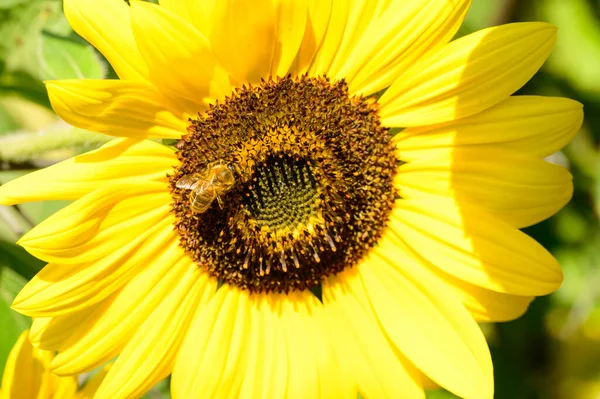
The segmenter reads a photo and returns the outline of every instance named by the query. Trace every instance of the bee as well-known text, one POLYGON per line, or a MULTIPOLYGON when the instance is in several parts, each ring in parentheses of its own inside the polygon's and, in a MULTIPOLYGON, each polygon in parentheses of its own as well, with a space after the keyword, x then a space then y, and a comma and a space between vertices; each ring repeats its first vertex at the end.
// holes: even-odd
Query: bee
POLYGON ((220 197, 233 187, 235 180, 232 167, 220 161, 216 161, 207 165, 204 171, 190 175, 185 175, 176 182, 176 188, 191 190, 189 197, 190 207, 193 212, 200 214, 206 212, 216 198, 221 207, 222 203, 220 197))

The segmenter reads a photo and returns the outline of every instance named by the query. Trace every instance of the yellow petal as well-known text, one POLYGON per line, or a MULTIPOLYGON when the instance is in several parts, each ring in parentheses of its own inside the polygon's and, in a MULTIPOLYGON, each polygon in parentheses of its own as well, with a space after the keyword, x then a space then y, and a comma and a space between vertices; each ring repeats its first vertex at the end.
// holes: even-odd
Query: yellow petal
POLYGON ((486 109, 507 98, 531 78, 549 55, 556 39, 556 28, 550 24, 538 22, 509 24, 482 30, 459 39, 448 44, 415 64, 393 83, 380 99, 380 113, 383 125, 405 127, 436 124, 473 115, 486 109))
MULTIPOLYGON (((435 274, 442 279, 464 305, 477 322, 501 322, 510 321, 518 318, 524 314, 535 297, 527 296, 512 295, 489 290, 453 277, 440 271, 435 270, 435 274)), ((427 261, 421 259, 422 263, 427 261)))
MULTIPOLYGON (((80 316, 81 323, 73 328, 74 332, 60 344, 59 352, 51 364, 53 372, 60 374, 78 374, 92 369, 114 357, 131 341, 140 327, 161 304, 169 294, 174 291, 174 287, 184 287, 191 273, 199 270, 180 250, 176 253, 178 243, 171 243, 168 250, 156 257, 149 266, 142 270, 123 287, 108 298, 102 301, 98 307, 88 307, 90 316, 80 316)), ((68 327, 71 320, 77 317, 77 312, 71 312, 54 319, 45 330, 43 340, 52 339, 52 335, 61 334, 60 327, 68 327)))
POLYGON ((277 22, 276 27, 276 40, 270 73, 273 76, 285 76, 288 72, 294 61, 302 43, 308 18, 307 4, 308 0, 276 0, 276 7, 277 22))
POLYGON ((72 28, 81 36, 93 45, 105 56, 121 79, 136 81, 148 81, 148 71, 146 65, 141 56, 134 40, 130 24, 129 8, 123 0, 104 0, 100 2, 93 0, 64 0, 64 12, 72 28))
MULTIPOLYGON (((288 360, 287 398, 291 399, 316 398, 351 398, 355 392, 346 382, 344 377, 340 372, 340 366, 334 351, 332 337, 327 334, 326 315, 323 304, 309 291, 304 291, 268 297, 272 302, 263 312, 272 319, 273 325, 282 329, 285 344, 287 348, 288 360), (268 311, 268 308, 277 309, 277 304, 281 304, 281 312, 268 311)), ((285 388, 285 379, 280 384, 285 388)))
POLYGON ((326 308, 326 321, 343 371, 352 380, 348 383, 356 384, 362 395, 369 398, 424 398, 424 392, 413 365, 400 353, 396 352, 381 329, 377 320, 369 304, 369 300, 356 269, 352 269, 328 278, 323 284, 323 301, 326 308))
POLYGON ((210 101, 215 94, 230 93, 232 89, 228 86, 211 90, 211 85, 219 83, 215 76, 226 78, 226 72, 222 70, 215 60, 206 37, 181 17, 157 5, 144 2, 136 1, 131 4, 131 16, 133 33, 141 53, 148 65, 151 81, 158 87, 174 97, 183 97, 197 104, 202 104, 205 100, 210 101))
MULTIPOLYGON (((530 296, 523 296, 507 294, 490 290, 467 282, 452 276, 436 267, 401 241, 392 235, 385 238, 393 243, 396 251, 396 257, 409 257, 409 263, 418 264, 426 268, 431 272, 450 289, 463 304, 471 314, 476 321, 489 322, 494 322, 509 321, 517 318, 524 314, 534 297, 530 296)), ((402 264, 399 259, 397 265, 402 264)), ((429 383, 425 379, 424 384, 429 383)), ((433 389, 426 386, 425 389, 433 389)))
POLYGON ((28 331, 24 331, 20 336, 10 352, 5 365, 5 370, 2 379, 2 399, 9 399, 17 398, 28 399, 37 399, 39 391, 42 390, 44 368, 41 362, 33 356, 34 351, 28 339, 28 331))
POLYGON ((172 221, 173 216, 170 210, 172 199, 165 184, 160 182, 135 183, 126 184, 112 184, 95 191, 67 206, 37 225, 19 240, 19 244, 36 256, 48 262, 77 263, 95 261, 114 252, 161 221, 172 221), (115 235, 119 236, 120 240, 114 240, 115 235))
POLYGON ((399 200, 391 216, 389 224, 391 233, 397 236, 398 240, 405 242, 426 260, 450 275, 473 284, 495 291, 524 296, 545 295, 557 289, 562 281, 562 273, 556 260, 537 242, 517 229, 479 209, 476 205, 472 204, 463 207, 448 198, 437 200, 399 200))
POLYGON ((77 199, 109 182, 114 183, 120 183, 133 179, 144 181, 161 181, 168 185, 166 176, 178 162, 173 151, 164 146, 150 140, 122 139, 116 139, 93 151, 75 157, 16 179, 0 186, 0 203, 7 205, 32 201, 64 199, 77 199))
POLYGON ((187 271, 178 282, 171 284, 171 291, 162 295, 163 300, 152 309, 148 309, 151 313, 139 324, 139 328, 122 351, 99 388, 95 397, 96 399, 130 397, 140 397, 160 380, 168 376, 171 372, 176 354, 196 308, 204 306, 213 293, 217 282, 203 273, 188 261, 187 271))
POLYGON ((579 130, 583 120, 582 104, 571 99, 556 97, 522 96, 513 96, 482 112, 469 117, 447 123, 429 126, 407 128, 393 137, 402 160, 408 161, 422 158, 425 154, 435 150, 441 150, 459 147, 471 147, 476 148, 491 147, 524 153, 539 157, 546 157, 563 148, 579 130))
MULTIPOLYGON (((327 74, 330 66, 334 59, 343 39, 344 33, 352 7, 352 2, 345 0, 331 0, 331 10, 329 13, 329 17, 325 34, 308 70, 309 76, 315 76, 327 74)), ((324 5, 330 5, 326 1, 324 5)), ((323 14, 320 18, 324 18, 323 14)))
POLYGON ((324 74, 330 76, 342 78, 336 74, 342 64, 346 62, 349 55, 358 41, 375 18, 384 12, 390 4, 389 0, 358 0, 354 1, 340 0, 330 0, 316 6, 323 7, 320 17, 324 18, 329 13, 329 18, 324 37, 313 59, 308 73, 313 76, 324 74))
POLYGON ((307 0, 308 14, 301 44, 296 56, 288 72, 293 76, 298 76, 306 72, 322 41, 328 25, 333 0, 307 0))
POLYGON ((85 397, 78 393, 78 382, 76 376, 70 376, 60 377, 54 374, 47 370, 50 382, 51 390, 53 394, 52 398, 55 399, 72 399, 92 399, 92 396, 85 397))
POLYGON ((251 3, 240 0, 225 0, 215 2, 212 11, 211 18, 212 22, 209 37, 214 54, 236 83, 240 84, 260 82, 261 78, 267 78, 274 73, 285 73, 289 68, 301 44, 307 17, 306 0, 297 1, 289 0, 258 0, 251 3))
POLYGON ((53 319, 50 317, 43 317, 41 318, 33 318, 32 323, 30 330, 30 340, 33 345, 42 349, 48 350, 49 348, 44 347, 40 347, 40 342, 41 342, 40 338, 44 330, 53 319))
POLYGON ((234 289, 230 290, 225 284, 218 290, 205 309, 199 309, 193 317, 175 362, 174 368, 172 373, 171 392, 174 399, 183 399, 199 396, 194 394, 202 391, 202 396, 218 398, 236 397, 243 376, 240 370, 245 370, 247 362, 248 353, 250 349, 249 342, 255 343, 251 338, 252 330, 250 323, 251 317, 248 296, 234 289), (227 356, 230 351, 234 356, 227 356), (220 381, 225 382, 221 386, 220 381))
POLYGON ((192 114, 186 112, 184 107, 160 93, 152 86, 141 83, 130 82, 118 80, 63 80, 45 82, 53 109, 59 116, 71 125, 85 129, 116 136, 144 138, 149 137, 171 138, 176 139, 186 132, 187 121, 192 114))
POLYGON ((85 321, 88 315, 94 313, 99 304, 94 304, 82 311, 74 312, 67 316, 49 317, 34 317, 30 333, 30 342, 37 348, 49 351, 55 351, 61 348, 62 343, 71 337, 76 329, 85 321), (53 327, 60 325, 59 329, 53 327))
MULTIPOLYGON (((67 375, 78 374, 90 371, 100 366, 113 358, 122 350, 131 334, 127 334, 120 340, 111 339, 108 346, 106 337, 99 343, 94 342, 92 348, 77 346, 78 340, 91 342, 85 338, 99 329, 97 322, 99 318, 106 320, 102 315, 114 307, 115 300, 122 290, 117 290, 114 294, 100 302, 89 306, 82 310, 51 318, 49 322, 36 338, 36 342, 39 342, 41 346, 48 348, 53 345, 52 351, 59 351, 57 356, 50 364, 53 373, 60 375, 67 375), (102 347, 105 351, 101 353, 95 348, 102 347), (74 354, 74 347, 79 350, 74 354)), ((122 320, 117 323, 121 332, 125 329, 120 326, 122 320)))
MULTIPOLYGON (((351 55, 355 49, 358 41, 365 35, 369 27, 376 22, 381 14, 389 11, 385 9, 389 5, 387 0, 356 0, 347 2, 349 9, 346 17, 342 12, 338 16, 334 11, 330 24, 338 23, 333 18, 340 18, 343 24, 343 33, 339 40, 339 43, 335 51, 330 53, 332 57, 328 69, 323 71, 329 76, 339 79, 346 77, 339 73, 341 68, 348 62, 353 62, 351 55)), ((338 32, 333 29, 334 39, 337 37, 338 32)), ((328 36, 324 41, 328 44, 328 36)), ((326 35, 329 36, 329 30, 326 35)), ((322 54, 327 56, 327 53, 322 54)))
POLYGON ((96 304, 91 304, 82 310, 77 310, 62 316, 50 317, 34 317, 30 337, 32 343, 37 349, 55 352, 63 347, 65 343, 75 335, 81 335, 86 330, 88 325, 92 325, 94 321, 94 316, 101 314, 113 303, 114 294, 96 304))
POLYGON ((553 215, 569 201, 573 192, 572 178, 569 172, 560 166, 518 153, 495 149, 491 147, 463 148, 443 150, 421 151, 422 157, 401 166, 395 180, 395 184, 403 198, 412 199, 443 197, 451 197, 464 207, 473 202, 492 215, 516 227, 521 228, 537 223, 553 215))
POLYGON ((368 95, 388 87, 396 78, 400 76, 416 61, 446 44, 454 35, 460 26, 469 7, 470 0, 451 1, 447 0, 420 0, 407 2, 403 1, 392 3, 388 10, 372 18, 368 27, 344 57, 338 57, 329 72, 330 76, 338 78, 345 78, 349 83, 350 92, 368 95))
MULTIPOLYGON (((317 376, 319 380, 319 397, 324 398, 329 398, 352 399, 356 398, 356 384, 348 378, 348 374, 343 372, 343 366, 335 350, 337 337, 333 335, 328 327, 328 322, 330 315, 327 308, 313 298, 312 293, 305 292, 298 293, 290 304, 297 309, 307 311, 303 318, 310 318, 315 319, 311 322, 302 322, 302 328, 298 329, 296 333, 306 331, 306 338, 311 340, 310 346, 314 348, 317 364, 315 368, 317 376), (294 302, 301 302, 305 304, 300 306, 294 304, 294 302)), ((302 347, 298 345, 293 341, 287 341, 290 349, 302 350, 302 347)))
POLYGON ((85 383, 81 390, 77 391, 76 399, 93 399, 99 386, 112 366, 112 363, 108 363, 110 364, 105 365, 102 369, 88 379, 85 383))
POLYGON ((335 360, 325 334, 322 304, 309 292, 285 294, 252 294, 224 284, 204 311, 194 318, 180 351, 173 371, 172 390, 174 399, 204 396, 218 398, 258 398, 296 398, 319 397, 321 391, 327 395, 322 397, 340 397, 337 382, 338 375, 335 360), (320 380, 329 383, 329 387, 323 386, 320 380))
POLYGON ((200 1, 194 0, 159 0, 160 7, 161 6, 183 18, 203 34, 206 36, 210 29, 211 20, 210 19, 210 13, 214 5, 214 0, 204 0, 200 1))
POLYGON ((53 356, 52 352, 41 350, 32 346, 29 340, 29 331, 24 331, 16 342, 8 356, 2 381, 3 389, 0 393, 0 399, 46 399, 56 398, 67 399, 74 398, 77 390, 77 381, 75 377, 58 377, 49 371, 48 366, 53 356))
POLYGON ((90 306, 103 300, 127 283, 140 272, 146 268, 149 263, 162 256, 168 261, 181 255, 182 251, 177 245, 178 241, 177 233, 173 232, 171 220, 165 221, 156 222, 156 227, 148 228, 146 232, 135 239, 127 238, 131 243, 126 244, 121 248, 114 248, 115 243, 109 244, 113 246, 113 251, 94 262, 79 264, 49 264, 32 279, 21 291, 17 296, 12 306, 16 310, 25 314, 37 317, 58 316, 73 312, 90 306))
POLYGON ((406 257, 400 257, 398 248, 388 240, 381 240, 379 246, 359 267, 361 278, 371 305, 383 330, 398 349, 422 371, 438 384, 462 398, 480 399, 493 397, 493 378, 491 358, 483 335, 469 314, 453 295, 418 263, 408 263, 406 257))
POLYGON ((288 338, 280 323, 275 322, 269 313, 283 313, 281 305, 274 307, 270 306, 268 297, 261 295, 251 298, 250 309, 250 318, 251 322, 250 339, 247 343, 250 348, 247 361, 246 372, 239 390, 238 398, 245 399, 279 397, 284 399, 286 388, 292 395, 296 387, 288 386, 292 378, 292 361, 285 345, 276 347, 282 341, 269 342, 265 339, 273 333, 288 338), (268 372, 272 372, 278 370, 277 380, 268 372))

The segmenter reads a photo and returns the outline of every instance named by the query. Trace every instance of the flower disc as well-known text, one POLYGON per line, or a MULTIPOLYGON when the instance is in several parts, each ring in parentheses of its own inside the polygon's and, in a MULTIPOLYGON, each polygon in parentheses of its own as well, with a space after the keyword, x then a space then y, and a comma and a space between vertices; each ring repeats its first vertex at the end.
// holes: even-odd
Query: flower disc
POLYGON ((266 81, 256 87, 242 87, 222 104, 217 104, 190 125, 186 136, 178 143, 180 166, 170 178, 175 212, 182 245, 198 264, 223 281, 257 292, 303 290, 319 284, 322 278, 354 265, 378 240, 390 214, 395 196, 393 181, 398 163, 388 130, 380 124, 375 101, 357 96, 350 96, 344 81, 332 83, 326 78, 288 78, 266 81), (207 169, 216 163, 226 165, 235 175, 235 183, 226 192, 210 184, 207 169), (196 197, 199 189, 203 197, 214 199, 206 212, 194 212, 190 205, 190 196, 196 197), (187 176, 200 176, 196 190, 177 187, 177 182, 187 176))

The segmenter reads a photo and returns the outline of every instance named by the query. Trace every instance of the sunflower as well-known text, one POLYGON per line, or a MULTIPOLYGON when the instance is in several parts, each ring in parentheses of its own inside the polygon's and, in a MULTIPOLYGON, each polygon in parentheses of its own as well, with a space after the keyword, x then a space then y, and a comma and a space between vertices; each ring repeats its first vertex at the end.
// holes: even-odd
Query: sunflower
POLYGON ((77 378, 72 376, 61 377, 54 374, 48 369, 53 357, 52 352, 41 350, 32 346, 29 340, 29 331, 24 331, 19 338, 10 352, 2 379, 0 394, 0 399, 91 399, 110 366, 107 366, 88 380, 82 389, 78 390, 77 378))
POLYGON ((518 23, 489 28, 452 41, 471 3, 466 0, 333 0, 329 1, 237 0, 162 0, 159 5, 138 1, 64 0, 65 13, 73 28, 108 58, 119 80, 67 80, 46 82, 52 106, 63 119, 75 126, 120 137, 98 149, 12 181, 0 188, 1 203, 61 199, 76 200, 24 235, 19 244, 49 264, 25 286, 12 307, 34 318, 32 341, 39 348, 58 351, 49 367, 60 376, 81 373, 118 357, 96 393, 98 398, 137 397, 171 373, 173 398, 355 398, 358 392, 367 398, 424 398, 424 388, 435 383, 466 399, 493 398, 493 376, 490 354, 477 322, 511 320, 521 315, 535 296, 549 294, 561 284, 561 267, 543 247, 518 229, 550 217, 569 201, 573 189, 569 172, 541 159, 565 146, 582 123, 582 105, 570 99, 511 95, 533 76, 548 56, 556 38, 556 28, 546 23, 518 23))

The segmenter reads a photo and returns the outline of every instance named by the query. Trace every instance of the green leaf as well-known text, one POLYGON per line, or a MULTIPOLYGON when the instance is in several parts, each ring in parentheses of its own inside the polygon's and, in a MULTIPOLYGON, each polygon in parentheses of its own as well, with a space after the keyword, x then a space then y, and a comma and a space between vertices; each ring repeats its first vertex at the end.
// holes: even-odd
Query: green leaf
POLYGON ((7 132, 16 130, 16 129, 20 128, 19 124, 12 115, 12 113, 4 106, 0 103, 0 135, 7 132))
POLYGON ((62 7, 62 1, 46 1, 46 9, 42 16, 44 23, 43 30, 55 35, 67 37, 74 36, 82 42, 86 42, 84 40, 75 34, 65 16, 62 7))
POLYGON ((45 262, 41 261, 28 253, 21 247, 15 244, 3 241, 0 241, 0 257, 4 258, 2 263, 24 278, 29 280, 45 266, 45 262))
POLYGON ((1 171, 0 174, 0 184, 4 184, 11 180, 15 179, 19 177, 28 173, 33 172, 33 170, 15 170, 9 171, 11 170, 7 171, 1 171))
MULTIPOLYGON (((17 240, 32 227, 31 222, 26 219, 32 217, 29 215, 24 216, 18 212, 17 208, 13 207, 0 205, 0 267, 9 267, 27 280, 31 279, 34 275, 42 269, 45 263, 31 255, 22 248, 16 244, 17 240)), ((29 205, 38 213, 39 217, 44 217, 49 213, 55 210, 58 204, 54 204, 54 208, 52 208, 52 204, 40 203, 29 205), (41 211, 34 208, 42 208, 41 211)))
MULTIPOLYGON (((52 124, 56 123, 57 117, 52 111, 47 108, 15 95, 8 95, 6 96, 0 96, 0 110, 0 137, 5 134, 24 129, 24 130, 35 131, 45 128, 52 124), (5 112, 7 119, 3 121, 4 116, 1 112, 5 112)), ((7 148, 0 143, 0 153, 7 148)))
POLYGON ((71 203, 71 201, 61 200, 54 200, 52 201, 47 201, 28 203, 24 203, 20 205, 21 208, 31 221, 36 225, 38 224, 67 205, 71 203))
POLYGON ((568 80, 572 87, 584 93, 595 95, 600 91, 600 27, 597 17, 597 13, 590 1, 582 0, 545 0, 544 2, 534 3, 538 9, 539 18, 554 24, 560 28, 557 41, 551 56, 547 62, 546 67, 550 72, 568 80))
POLYGON ((62 13, 60 1, 38 0, 19 5, 10 10, 0 27, 0 57, 4 58, 5 68, 5 73, 11 73, 17 71, 25 72, 38 79, 93 78, 103 78, 106 73, 106 67, 90 45, 76 36, 67 23, 62 13))
POLYGON ((480 0, 472 2, 463 22, 455 36, 455 39, 466 35, 478 30, 497 24, 497 17, 505 6, 506 8, 505 1, 491 0, 480 0))
POLYGON ((481 0, 472 2, 464 21, 471 29, 476 30, 485 28, 493 24, 502 10, 506 6, 503 1, 491 0, 481 0))
POLYGON ((32 1, 12 8, 0 27, 0 37, 2 37, 2 41, 0 41, 0 55, 4 57, 5 67, 8 72, 19 70, 24 71, 32 75, 37 77, 41 76, 39 62, 36 62, 37 58, 37 53, 41 40, 41 32, 45 22, 42 16, 44 11, 47 10, 46 3, 50 2, 32 1))
POLYGON ((13 207, 0 205, 0 241, 12 242, 16 242, 20 236, 26 232, 30 226, 27 226, 21 218, 19 218, 18 213, 13 207))
POLYGON ((426 398, 429 399, 458 399, 458 397, 447 391, 443 389, 438 389, 440 390, 427 391, 426 394, 426 398))
POLYGON ((9 9, 21 4, 31 0, 0 0, 0 9, 9 9))
POLYGON ((73 78, 82 79, 86 78, 95 79, 101 79, 105 77, 106 73, 106 68, 93 48, 85 42, 76 41, 65 37, 56 36, 45 32, 42 37, 42 50, 41 55, 42 79, 68 79, 73 78))
POLYGON ((44 85, 41 81, 22 71, 5 71, 0 74, 0 90, 8 96, 16 94, 33 103, 44 107, 50 110, 50 102, 44 85))
POLYGON ((593 220, 586 215, 582 214, 576 207, 569 204, 555 216, 556 233, 562 242, 575 244, 584 242, 585 238, 589 236, 593 228, 592 224, 593 220))
MULTIPOLYGON (((26 280, 10 269, 0 265, 0 327, 0 358, 0 375, 2 375, 4 370, 4 366, 9 353, 22 331, 26 330, 31 324, 31 320, 27 317, 20 314, 11 309, 10 306, 17 294, 25 285, 26 280)), ((0 259, 1 264, 2 258, 0 259)))

